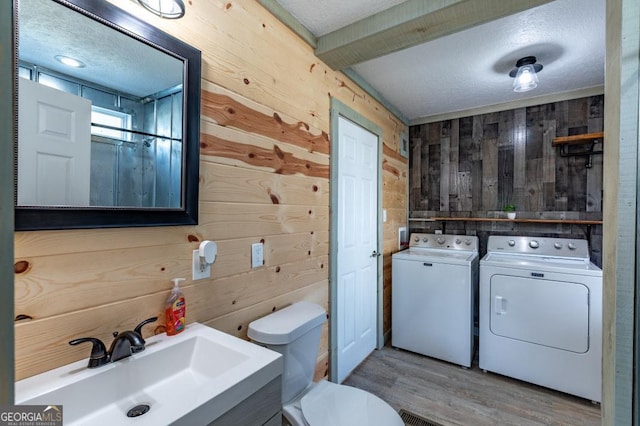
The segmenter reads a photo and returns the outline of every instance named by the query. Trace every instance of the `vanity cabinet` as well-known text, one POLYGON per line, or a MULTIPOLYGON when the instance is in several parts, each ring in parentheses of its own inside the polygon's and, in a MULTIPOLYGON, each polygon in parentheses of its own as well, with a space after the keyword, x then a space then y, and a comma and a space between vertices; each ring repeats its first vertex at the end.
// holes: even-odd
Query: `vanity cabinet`
POLYGON ((209 423, 209 426, 235 426, 239 425, 248 426, 269 426, 282 425, 281 408, 281 384, 282 380, 281 376, 278 376, 256 392, 239 403, 220 417, 209 423))

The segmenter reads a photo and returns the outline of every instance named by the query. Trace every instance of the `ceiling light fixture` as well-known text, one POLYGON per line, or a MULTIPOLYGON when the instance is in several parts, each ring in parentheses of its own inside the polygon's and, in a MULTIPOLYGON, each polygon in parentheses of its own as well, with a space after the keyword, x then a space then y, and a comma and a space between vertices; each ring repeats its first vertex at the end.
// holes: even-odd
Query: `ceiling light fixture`
POLYGON ((86 65, 81 61, 77 59, 68 56, 62 55, 56 55, 54 58, 59 62, 67 66, 75 68, 84 68, 86 65))
POLYGON ((516 67, 509 72, 510 77, 515 77, 513 84, 513 90, 516 92, 524 92, 535 89, 537 87, 538 81, 537 73, 541 71, 544 67, 540 64, 536 64, 536 56, 528 56, 520 59, 516 62, 516 67))
POLYGON ((183 0, 137 0, 139 4, 151 12, 163 18, 170 19, 178 19, 185 15, 185 6, 183 0))

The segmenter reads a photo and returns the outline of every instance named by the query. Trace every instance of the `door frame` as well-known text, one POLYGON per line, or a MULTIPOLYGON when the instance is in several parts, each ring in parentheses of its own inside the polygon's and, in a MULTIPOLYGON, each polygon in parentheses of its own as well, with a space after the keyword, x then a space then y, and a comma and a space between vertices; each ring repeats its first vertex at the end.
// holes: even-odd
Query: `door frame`
MULTIPOLYGON (((337 378, 337 361, 338 353, 337 348, 339 315, 336 308, 337 304, 337 245, 338 221, 339 217, 338 206, 338 163, 337 146, 339 142, 338 129, 340 116, 349 120, 377 136, 378 145, 377 187, 378 191, 377 202, 377 235, 376 252, 382 253, 383 234, 382 225, 382 129, 334 97, 331 97, 330 124, 331 128, 330 169, 330 230, 329 307, 329 351, 330 355, 329 380, 335 382, 337 378)), ((384 346, 383 323, 383 256, 378 256, 377 261, 377 271, 376 348, 380 349, 384 346)))
POLYGON ((16 109, 17 105, 16 90, 17 50, 14 40, 14 23, 17 17, 17 11, 14 2, 0 2, 0 45, 7 47, 0 50, 0 74, 9 77, 0 79, 0 126, 3 130, 0 136, 0 220, 2 224, 0 231, 0 298, 5 301, 5 307, 0 312, 0 330, 3 337, 0 341, 0 405, 14 405, 14 304, 14 159, 14 149, 17 136, 16 131, 16 109))

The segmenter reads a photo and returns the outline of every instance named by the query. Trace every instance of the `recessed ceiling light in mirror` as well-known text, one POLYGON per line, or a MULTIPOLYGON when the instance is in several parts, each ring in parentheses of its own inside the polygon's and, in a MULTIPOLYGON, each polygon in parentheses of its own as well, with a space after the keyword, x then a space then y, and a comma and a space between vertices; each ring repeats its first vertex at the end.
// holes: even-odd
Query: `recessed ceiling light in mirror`
POLYGON ((56 55, 55 58, 57 61, 67 66, 75 68, 83 68, 87 65, 81 61, 77 59, 68 56, 62 55, 56 55))

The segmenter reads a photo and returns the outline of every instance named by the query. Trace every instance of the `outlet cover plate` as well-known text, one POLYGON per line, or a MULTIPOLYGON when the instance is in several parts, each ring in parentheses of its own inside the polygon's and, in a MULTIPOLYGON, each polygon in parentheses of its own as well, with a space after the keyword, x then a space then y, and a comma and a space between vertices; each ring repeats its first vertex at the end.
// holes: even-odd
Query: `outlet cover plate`
POLYGON ((207 265, 201 272, 200 267, 200 261, 199 250, 193 250, 192 274, 192 279, 195 280, 210 278, 211 274, 211 265, 207 265))
POLYGON ((264 262, 264 250, 263 243, 256 243, 252 245, 251 250, 252 254, 251 259, 252 264, 252 268, 258 268, 263 266, 264 262))
POLYGON ((407 233, 407 228, 405 227, 400 227, 398 231, 398 248, 399 250, 403 249, 403 243, 407 244, 409 243, 409 239, 407 233))

